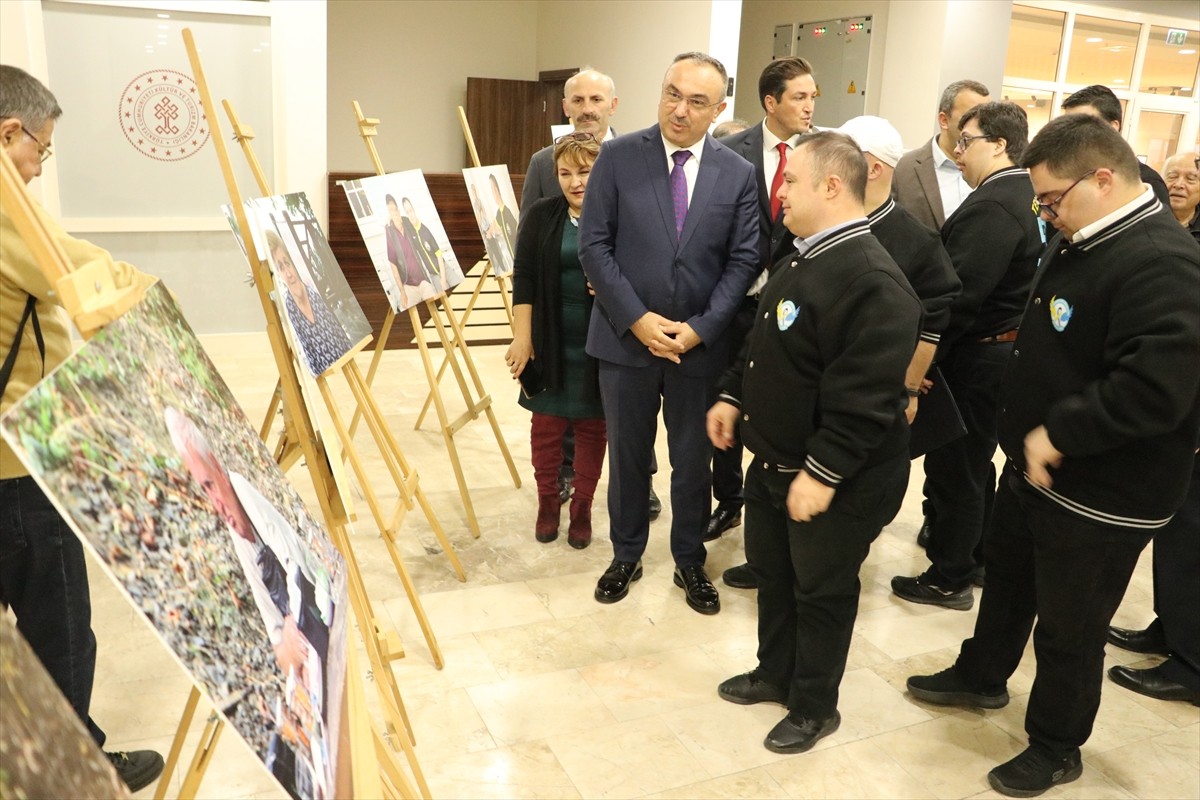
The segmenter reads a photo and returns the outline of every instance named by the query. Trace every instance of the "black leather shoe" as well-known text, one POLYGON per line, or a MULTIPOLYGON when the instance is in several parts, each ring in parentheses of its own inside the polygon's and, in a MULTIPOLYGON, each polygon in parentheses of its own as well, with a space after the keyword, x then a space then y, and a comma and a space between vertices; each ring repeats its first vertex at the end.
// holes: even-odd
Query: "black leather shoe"
POLYGON ((758 588, 757 577, 747 562, 745 563, 728 569, 723 573, 722 578, 723 582, 734 588, 745 589, 754 589, 758 588))
POLYGON ((649 487, 649 518, 652 522, 657 519, 661 513, 662 509, 662 504, 654 489, 652 481, 649 487))
POLYGON ((121 780, 125 783, 131 792, 137 792, 158 779, 164 768, 164 759, 158 752, 151 750, 106 752, 105 756, 109 759, 121 780))
POLYGON ((950 705, 989 709, 1003 708, 1009 701, 1009 695, 1005 689, 985 691, 969 685, 958 674, 955 668, 952 666, 942 671, 932 675, 908 677, 906 684, 908 692, 915 698, 937 705, 950 705))
POLYGON ((760 679, 756 670, 735 676, 718 685, 718 694, 721 698, 730 702, 742 705, 748 705, 766 702, 772 702, 786 706, 788 697, 787 691, 760 679))
POLYGON ((619 561, 614 559, 599 580, 594 595, 596 600, 602 603, 615 603, 624 598, 628 593, 630 584, 643 576, 641 561, 631 562, 619 561))
POLYGON ((1011 760, 995 768, 988 773, 989 785, 998 792, 1011 797, 1034 797, 1057 785, 1077 780, 1083 772, 1079 750, 1068 756, 1054 756, 1032 746, 1011 760))
POLYGON ((1143 630, 1126 629, 1110 626, 1108 630, 1107 641, 1116 646, 1128 651, 1147 654, 1167 655, 1169 651, 1163 638, 1160 627, 1155 624, 1143 630))
POLYGON ((787 754, 804 752, 812 748, 820 739, 833 733, 839 728, 841 719, 840 714, 836 710, 833 715, 823 720, 816 720, 804 718, 794 718, 790 714, 778 723, 768 734, 764 741, 764 746, 769 750, 776 753, 787 754))
POLYGON ((929 543, 930 535, 930 523, 928 518, 924 518, 917 535, 916 542, 921 548, 927 548, 929 543))
POLYGON ((718 591, 708 578, 702 566, 696 565, 685 567, 676 567, 673 578, 675 585, 684 589, 687 604, 694 610, 703 614, 717 614, 720 610, 720 603, 718 591))
POLYGON ((1152 668, 1137 669, 1126 666, 1114 666, 1108 670, 1108 677, 1118 685, 1135 692, 1155 699, 1173 701, 1184 701, 1200 707, 1200 692, 1182 685, 1172 680, 1163 673, 1162 664, 1152 668))
POLYGON ((711 541, 719 538, 723 532, 741 525, 742 519, 741 509, 730 506, 718 505, 717 509, 712 512, 706 524, 703 541, 711 541))

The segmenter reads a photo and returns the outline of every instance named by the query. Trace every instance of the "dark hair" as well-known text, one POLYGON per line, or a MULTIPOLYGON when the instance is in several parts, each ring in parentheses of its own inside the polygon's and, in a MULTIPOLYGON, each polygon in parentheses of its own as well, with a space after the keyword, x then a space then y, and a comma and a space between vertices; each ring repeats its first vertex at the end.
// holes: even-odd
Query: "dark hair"
POLYGON ((823 131, 802 136, 796 149, 804 148, 807 152, 813 169, 813 186, 833 174, 838 176, 854 198, 861 202, 865 199, 868 167, 862 151, 856 142, 848 135, 834 131, 823 131))
POLYGON ((777 59, 769 63, 761 73, 758 86, 758 92, 761 106, 766 109, 765 98, 770 95, 780 102, 786 89, 786 84, 794 78, 804 75, 813 75, 813 69, 811 64, 807 59, 797 56, 790 56, 777 59))
POLYGON ((1021 164, 1026 169, 1044 164, 1047 170, 1057 177, 1075 179, 1095 169, 1108 168, 1127 182, 1134 183, 1140 182, 1140 171, 1137 159, 1128 143, 1104 120, 1086 114, 1066 114, 1051 121, 1044 126, 1025 150, 1021 164))
POLYGON ((1028 128, 1027 115, 1023 108, 1011 102, 1005 101, 990 101, 973 107, 961 117, 959 125, 960 134, 970 120, 975 120, 981 132, 991 140, 1004 138, 1006 145, 1005 152, 1014 163, 1019 163, 1028 139, 1028 128))
POLYGON ((1120 101, 1109 87, 1102 85, 1094 84, 1074 92, 1063 100, 1061 108, 1065 111, 1083 106, 1092 106, 1102 118, 1110 123, 1116 122, 1119 130, 1123 122, 1123 116, 1120 101))
POLYGON ((984 97, 989 97, 990 93, 987 87, 978 81, 968 79, 964 79, 952 83, 945 87, 939 101, 938 112, 950 115, 959 94, 965 91, 973 92, 984 97))
POLYGON ((386 194, 385 197, 385 205, 391 205, 400 208, 392 194, 386 194))
POLYGON ((62 115, 62 110, 53 94, 37 79, 20 68, 8 65, 0 65, 0 119, 14 118, 20 120, 25 127, 34 131, 40 131, 50 120, 56 120, 62 115))
MULTIPOLYGON (((696 63, 708 65, 714 69, 720 74, 723 84, 727 84, 728 80, 727 72, 723 64, 717 59, 709 54, 698 51, 689 51, 678 55, 673 59, 672 64, 685 60, 692 61, 696 63)), ((722 97, 726 90, 722 89, 722 97)))

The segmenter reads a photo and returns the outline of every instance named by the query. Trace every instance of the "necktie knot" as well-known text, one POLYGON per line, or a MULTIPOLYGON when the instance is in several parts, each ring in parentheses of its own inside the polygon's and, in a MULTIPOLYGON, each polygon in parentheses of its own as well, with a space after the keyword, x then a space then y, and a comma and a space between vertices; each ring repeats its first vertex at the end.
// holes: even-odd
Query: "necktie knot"
POLYGON ((676 166, 681 167, 685 164, 692 154, 689 150, 678 150, 672 154, 673 161, 676 166))

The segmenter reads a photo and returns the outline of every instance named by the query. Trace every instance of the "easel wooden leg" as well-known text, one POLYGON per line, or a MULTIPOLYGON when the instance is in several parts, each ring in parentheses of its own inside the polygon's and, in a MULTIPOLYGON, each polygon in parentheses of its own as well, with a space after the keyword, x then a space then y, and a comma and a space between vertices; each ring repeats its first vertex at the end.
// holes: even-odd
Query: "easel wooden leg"
POLYGON ((158 800, 164 800, 172 776, 182 750, 184 742, 194 716, 197 705, 201 696, 199 691, 193 684, 187 700, 174 738, 165 763, 163 772, 159 778, 154 797, 158 800))
POLYGON ((282 393, 281 382, 277 380, 273 393, 260 430, 260 439, 265 443, 267 440, 274 423, 274 419, 279 409, 282 398, 282 393))
MULTIPOLYGON (((501 296, 509 322, 510 330, 514 327, 514 321, 513 306, 510 293, 507 284, 508 277, 496 276, 496 280, 499 287, 501 296)), ((463 325, 465 326, 466 322, 466 318, 464 314, 463 325)))
MULTIPOLYGON (((389 308, 379 335, 366 376, 366 386, 371 386, 385 350, 395 319, 395 313, 393 309, 389 308)), ((355 433, 361 416, 361 409, 356 409, 348 429, 352 437, 355 433)))

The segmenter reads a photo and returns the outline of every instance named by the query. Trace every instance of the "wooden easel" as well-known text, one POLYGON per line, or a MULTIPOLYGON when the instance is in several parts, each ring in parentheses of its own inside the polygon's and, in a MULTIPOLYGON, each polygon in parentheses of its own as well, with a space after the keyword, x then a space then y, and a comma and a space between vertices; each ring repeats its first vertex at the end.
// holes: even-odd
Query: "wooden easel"
MULTIPOLYGON (((392 749, 377 746, 381 734, 373 729, 369 738, 364 733, 374 725, 364 720, 365 704, 352 701, 362 696, 357 671, 348 666, 346 683, 351 723, 351 762, 356 776, 365 782, 354 790, 362 796, 378 796, 379 785, 370 777, 403 772, 394 761, 396 743, 405 754, 421 797, 429 798, 428 787, 412 747, 415 739, 389 662, 404 655, 395 631, 383 631, 375 616, 347 532, 348 517, 339 495, 327 455, 302 397, 296 367, 287 347, 279 314, 270 296, 272 283, 266 262, 258 256, 220 125, 191 31, 185 27, 183 38, 237 223, 243 234, 243 243, 267 325, 268 338, 279 373, 282 401, 293 437, 307 465, 330 537, 346 561, 349 598, 379 694, 386 728, 391 733, 392 749)), ((211 737, 207 735, 184 779, 184 786, 197 787, 209 760, 200 752, 211 749, 220 728, 211 737)), ((170 753, 176 758, 196 705, 190 698, 170 753)), ((417 797, 405 780, 396 788, 403 797, 417 797)), ((440 653, 430 635, 426 636, 440 668, 440 653)), ((354 647, 350 646, 349 666, 355 663, 354 647)), ((166 769, 161 780, 164 787, 170 773, 166 769)))
MULTIPOLYGON (((478 539, 480 531, 454 438, 455 433, 483 412, 487 417, 516 487, 520 489, 521 479, 502 435, 493 409, 490 395, 486 393, 466 343, 462 328, 445 292, 424 302, 432 323, 456 377, 467 410, 453 421, 449 418, 439 389, 439 375, 434 371, 428 345, 416 306, 408 308, 409 318, 418 346, 430 388, 430 397, 436 409, 440 426, 466 512, 468 525, 473 535, 478 539), (465 366, 478 399, 474 396, 462 371, 465 366), (453 339, 447 334, 442 313, 451 328, 453 339), (452 357, 457 347, 459 358, 452 357)), ((365 118, 358 101, 352 101, 359 130, 378 176, 386 174, 374 144, 379 120, 365 118)), ((389 308, 366 377, 367 387, 372 382, 383 354, 395 317, 394 309, 389 308)))

